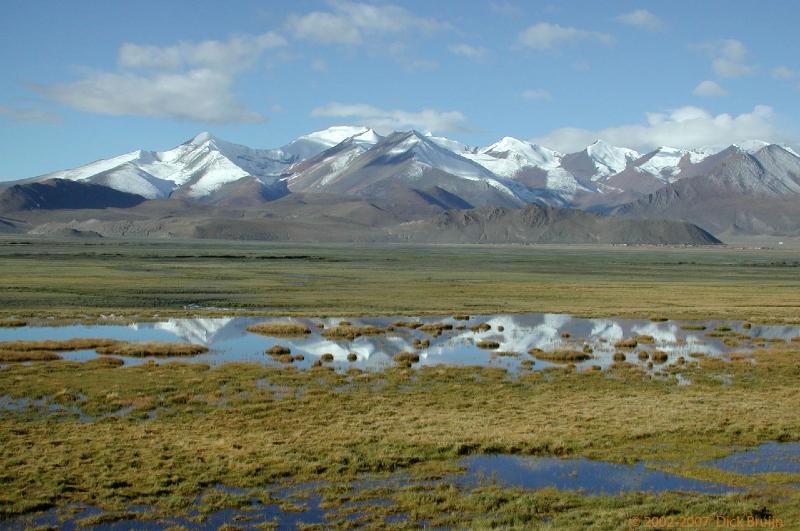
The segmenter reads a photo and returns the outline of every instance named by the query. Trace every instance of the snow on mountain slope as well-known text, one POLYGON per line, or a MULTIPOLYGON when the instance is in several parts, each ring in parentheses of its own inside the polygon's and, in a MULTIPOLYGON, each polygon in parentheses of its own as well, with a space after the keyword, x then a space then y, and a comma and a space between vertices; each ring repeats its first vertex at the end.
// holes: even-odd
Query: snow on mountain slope
POLYGON ((603 177, 621 172, 626 168, 627 164, 641 157, 641 154, 631 149, 613 146, 601 140, 597 140, 584 150, 588 156, 594 163, 597 169, 597 172, 592 180, 596 180, 603 177))
POLYGON ((355 137, 357 141, 366 145, 375 145, 382 137, 373 130, 362 126, 335 126, 322 130, 301 136, 279 149, 288 157, 293 157, 295 162, 308 159, 334 146, 351 137, 355 137))

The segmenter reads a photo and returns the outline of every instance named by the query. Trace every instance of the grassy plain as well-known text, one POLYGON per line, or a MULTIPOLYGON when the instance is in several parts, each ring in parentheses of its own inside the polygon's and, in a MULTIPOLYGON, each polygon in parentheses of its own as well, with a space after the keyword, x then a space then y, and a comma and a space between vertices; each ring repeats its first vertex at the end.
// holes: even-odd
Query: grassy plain
POLYGON ((5 237, 0 240, 0 317, 23 319, 49 317, 90 320, 108 314, 141 318, 172 315, 227 313, 277 315, 433 314, 515 312, 562 312, 585 316, 668 317, 673 318, 735 318, 761 322, 800 322, 800 251, 720 248, 680 248, 584 246, 333 246, 289 244, 160 241, 55 241, 5 237))
MULTIPOLYGON (((681 372, 692 384, 678 386, 675 379, 655 380, 629 364, 619 363, 607 371, 575 372, 567 368, 510 376, 501 370, 484 368, 394 368, 379 373, 335 372, 324 366, 306 371, 233 364, 215 368, 189 363, 119 367, 111 357, 83 363, 64 361, 10 363, 0 370, 0 398, 44 400, 45 406, 0 410, 0 519, 42 509, 83 503, 122 515, 132 504, 150 504, 165 515, 186 512, 201 494, 206 510, 245 503, 238 497, 216 492, 214 485, 269 490, 266 486, 322 479, 331 482, 322 489, 330 526, 346 527, 345 500, 387 498, 362 516, 365 525, 383 529, 386 515, 403 514, 408 518, 396 526, 503 527, 571 529, 620 529, 645 516, 775 516, 800 527, 800 477, 796 474, 738 475, 702 466, 706 460, 766 441, 800 441, 800 388, 800 343, 764 344, 761 350, 725 362, 705 357, 663 370, 681 372), (576 456, 620 462, 640 461, 688 477, 718 481, 746 489, 733 495, 631 494, 598 497, 551 490, 527 491, 488 484, 461 490, 441 483, 422 483, 397 489, 353 492, 349 482, 366 473, 385 476, 402 469, 420 480, 438 478, 455 470, 459 456, 485 453, 576 456)), ((94 320, 111 313, 131 320, 173 315, 254 314, 262 315, 469 314, 504 312, 565 312, 586 316, 631 316, 653 318, 741 319, 756 322, 800 323, 800 253, 790 250, 575 247, 376 247, 194 242, 41 241, 23 238, 0 239, 0 318, 35 321, 47 318, 94 320)))
MULTIPOLYGON (((598 529, 617 529, 634 516, 723 514, 731 516, 768 513, 800 524, 800 491, 788 485, 800 481, 798 474, 739 475, 705 467, 703 462, 742 447, 773 440, 797 440, 800 433, 800 410, 786 405, 798 403, 799 345, 788 343, 726 362, 705 357, 680 369, 694 384, 680 387, 674 380, 658 381, 623 363, 606 372, 558 370, 530 373, 511 379, 503 370, 482 368, 397 368, 378 373, 336 372, 323 368, 304 371, 229 364, 214 369, 194 364, 146 365, 119 369, 99 361, 82 363, 62 361, 9 366, 0 371, 0 394, 80 408, 58 414, 49 409, 30 407, 0 415, 0 516, 8 517, 36 509, 79 503, 121 512, 132 504, 149 504, 169 515, 190 509, 196 496, 219 484, 245 488, 322 479, 347 492, 349 481, 364 473, 386 474, 404 469, 421 478, 433 479, 453 470, 460 455, 487 453, 577 456, 621 462, 643 460, 659 468, 695 478, 719 481, 746 488, 748 493, 720 496, 668 494, 595 497, 550 491, 536 492, 490 486, 461 490, 433 484, 381 493, 391 499, 391 507, 375 508, 375 526, 388 511, 410 514, 409 526, 425 521, 449 526, 518 525, 581 529, 596 521, 598 529), (125 407, 125 416, 107 416, 125 407)), ((332 524, 338 505, 331 500, 332 524)))

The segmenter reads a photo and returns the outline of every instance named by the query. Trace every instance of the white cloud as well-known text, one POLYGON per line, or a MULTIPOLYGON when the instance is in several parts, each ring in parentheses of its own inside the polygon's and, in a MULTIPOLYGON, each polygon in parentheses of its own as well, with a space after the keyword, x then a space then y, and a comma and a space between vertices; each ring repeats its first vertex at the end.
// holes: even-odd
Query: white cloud
POLYGON ((720 76, 730 78, 739 77, 754 74, 756 67, 749 63, 749 51, 743 43, 735 39, 725 39, 716 42, 699 45, 698 48, 706 52, 712 58, 712 67, 715 73, 720 76))
POLYGON ((449 46, 447 50, 456 55, 462 56, 474 61, 484 61, 488 56, 488 50, 484 47, 468 45, 470 44, 461 43, 449 46))
POLYGON ((784 66, 780 66, 772 69, 771 74, 773 78, 781 80, 787 80, 795 78, 798 75, 795 71, 788 67, 784 66))
POLYGON ((159 47, 126 43, 119 49, 118 58, 121 72, 94 72, 75 82, 33 87, 39 92, 65 105, 84 111, 102 114, 144 116, 215 123, 258 122, 264 120, 263 116, 247 109, 234 95, 233 87, 239 74, 254 64, 266 50, 284 46, 286 41, 276 33, 269 32, 259 35, 240 35, 224 41, 183 42, 173 46, 159 47))
POLYGON ((527 28, 518 37, 518 41, 522 46, 539 50, 554 49, 561 45, 572 44, 582 41, 593 41, 603 44, 610 45, 614 43, 614 39, 611 35, 599 32, 583 30, 572 27, 565 27, 558 24, 553 24, 544 22, 540 22, 527 28))
POLYGON ((12 122, 23 123, 57 123, 61 121, 60 116, 45 110, 33 109, 28 108, 24 109, 4 106, 0 106, 0 117, 12 122))
POLYGON ((65 105, 84 111, 102 114, 119 115, 132 115, 197 121, 210 123, 255 122, 264 121, 259 114, 248 110, 234 97, 232 90, 233 77, 207 69, 195 69, 184 73, 161 73, 149 76, 143 76, 127 73, 97 73, 79 81, 37 88, 41 93, 65 105))
POLYGON ((772 108, 764 105, 756 105, 752 111, 734 115, 723 113, 715 115, 701 108, 690 106, 682 107, 666 113, 646 113, 646 123, 641 123, 616 126, 598 130, 591 130, 576 128, 563 128, 555 130, 532 141, 560 151, 569 152, 580 150, 598 138, 615 145, 630 147, 645 151, 664 145, 682 148, 692 148, 704 146, 718 146, 755 139, 759 139, 772 142, 792 142, 791 138, 776 125, 776 117, 772 108))
POLYGON ((246 35, 236 36, 225 42, 213 40, 198 42, 183 42, 173 46, 162 47, 129 43, 122 44, 118 54, 118 62, 123 67, 133 69, 153 68, 167 70, 175 70, 185 67, 200 67, 218 70, 238 70, 250 66, 265 50, 286 45, 286 40, 281 36, 271 31, 260 35, 246 35))
POLYGON ((708 97, 719 97, 727 95, 727 91, 717 83, 711 80, 704 80, 695 87, 692 95, 708 97))
POLYGON ((548 101, 552 100, 552 96, 550 92, 544 89, 529 89, 522 91, 520 95, 523 99, 532 100, 544 100, 548 101))
POLYGON ((662 29, 664 25, 662 20, 650 11, 643 9, 639 9, 621 15, 617 17, 617 20, 628 25, 651 31, 658 31, 662 29))
POLYGON ((416 31, 423 32, 433 32, 448 26, 432 18, 416 16, 404 8, 393 4, 376 5, 340 0, 330 1, 332 11, 315 11, 302 15, 290 15, 287 20, 287 26, 296 38, 313 41, 323 44, 357 45, 363 43, 367 37, 378 36, 416 31))
POLYGON ((465 115, 458 111, 441 111, 433 109, 426 109, 416 112, 397 110, 387 110, 364 104, 346 104, 334 102, 313 110, 311 115, 315 117, 328 117, 348 119, 360 125, 367 125, 382 133, 387 133, 398 130, 416 129, 428 132, 445 132, 465 129, 464 125, 466 121, 465 115))

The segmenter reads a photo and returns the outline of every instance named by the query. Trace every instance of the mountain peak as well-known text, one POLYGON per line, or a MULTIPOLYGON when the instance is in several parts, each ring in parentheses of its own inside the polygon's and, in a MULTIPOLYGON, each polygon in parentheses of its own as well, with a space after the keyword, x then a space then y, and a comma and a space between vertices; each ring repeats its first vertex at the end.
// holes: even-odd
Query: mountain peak
POLYGON ((205 143, 217 139, 210 132, 204 131, 199 133, 188 142, 189 144, 197 146, 201 145, 205 143))

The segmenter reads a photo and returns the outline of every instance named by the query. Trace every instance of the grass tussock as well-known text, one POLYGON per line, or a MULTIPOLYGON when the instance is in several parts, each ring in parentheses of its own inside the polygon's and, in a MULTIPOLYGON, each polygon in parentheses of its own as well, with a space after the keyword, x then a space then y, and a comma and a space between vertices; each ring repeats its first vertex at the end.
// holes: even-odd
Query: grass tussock
POLYGON ((615 352, 613 355, 613 361, 618 362, 623 362, 627 359, 625 353, 621 352, 615 352))
POLYGON ((320 357, 320 361, 324 362, 329 363, 334 361, 334 357, 333 354, 329 353, 325 353, 320 357))
POLYGON ((491 330, 491 325, 485 322, 483 322, 476 324, 469 328, 473 332, 485 332, 491 330))
POLYGON ((497 351, 492 353, 491 357, 518 357, 520 353, 513 351, 497 351))
POLYGON ((655 343, 655 339, 653 336, 649 335, 638 335, 633 338, 637 343, 642 344, 653 344, 655 343))
POLYGON ((334 340, 353 340, 361 336, 378 335, 382 334, 386 331, 380 328, 372 326, 340 326, 327 329, 322 332, 322 336, 334 340))
POLYGON ((25 321, 17 319, 4 319, 0 321, 0 328, 12 328, 28 326, 26 325, 29 324, 25 321))
POLYGON ((429 339, 421 340, 417 338, 415 338, 413 342, 413 347, 418 350, 430 347, 431 343, 429 339))
POLYGON ((481 340, 475 343, 478 348, 485 349, 495 349, 500 347, 500 343, 496 341, 490 340, 481 340))
POLYGON ((276 344, 266 350, 266 354, 273 356, 278 356, 291 354, 291 349, 288 347, 276 344))
POLYGON ((449 330, 453 330, 453 325, 449 323, 426 323, 419 327, 418 326, 418 330, 429 333, 436 334, 441 334, 442 331, 449 330))
POLYGON ((396 321, 391 325, 395 328, 401 328, 416 329, 422 326, 423 323, 418 321, 406 321, 400 320, 402 321, 396 321))
POLYGON ((136 357, 184 357, 193 356, 208 352, 208 347, 202 345, 187 343, 147 342, 118 342, 114 344, 106 347, 101 347, 96 349, 99 354, 110 355, 136 357))
POLYGON ((633 349, 637 347, 638 343, 637 339, 633 338, 629 338, 618 341, 614 344, 615 348, 622 349, 633 349))
POLYGON ((646 351, 639 351, 638 354, 638 359, 643 361, 649 359, 649 353, 646 351))
POLYGON ((668 355, 665 351, 655 350, 657 351, 653 351, 652 356, 651 356, 653 361, 657 363, 663 363, 667 361, 668 359, 668 355))
POLYGON ((348 362, 353 362, 357 361, 358 357, 355 353, 351 352, 349 354, 348 352, 347 358, 348 362))
POLYGON ((278 321, 276 322, 267 322, 257 324, 247 327, 247 331, 258 334, 267 336, 290 337, 300 337, 311 333, 310 328, 304 324, 290 321, 278 321))
POLYGON ((31 341, 23 340, 0 342, 0 350, 5 351, 17 351, 21 352, 30 351, 48 351, 61 352, 81 350, 94 350, 105 347, 110 347, 120 342, 110 339, 80 338, 63 340, 35 340, 31 341))
POLYGON ((587 360, 592 358, 593 356, 587 353, 581 351, 564 349, 560 349, 549 352, 543 351, 535 355, 537 358, 549 361, 562 362, 578 362, 587 360))
POLYGON ((9 362, 49 361, 53 361, 62 359, 61 356, 52 351, 0 351, 0 363, 9 362))
POLYGON ((470 315, 466 314, 454 314, 452 317, 454 320, 467 321, 470 319, 470 315))
POLYGON ((393 356, 394 361, 401 364, 406 364, 417 363, 420 359, 419 354, 405 351, 401 351, 393 356))

